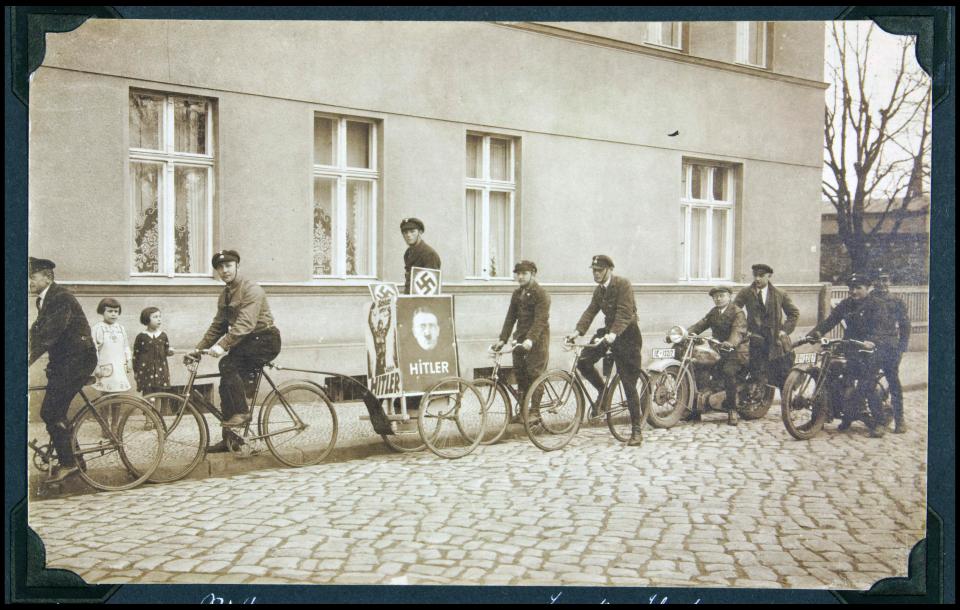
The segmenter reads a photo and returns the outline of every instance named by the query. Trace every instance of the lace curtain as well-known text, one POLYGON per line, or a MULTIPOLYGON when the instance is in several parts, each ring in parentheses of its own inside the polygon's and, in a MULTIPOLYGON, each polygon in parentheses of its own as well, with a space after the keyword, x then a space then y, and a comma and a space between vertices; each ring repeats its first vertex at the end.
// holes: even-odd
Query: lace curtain
POLYGON ((138 273, 159 273, 159 230, 158 207, 159 165, 133 162, 130 167, 132 195, 135 208, 134 253, 134 267, 138 273))

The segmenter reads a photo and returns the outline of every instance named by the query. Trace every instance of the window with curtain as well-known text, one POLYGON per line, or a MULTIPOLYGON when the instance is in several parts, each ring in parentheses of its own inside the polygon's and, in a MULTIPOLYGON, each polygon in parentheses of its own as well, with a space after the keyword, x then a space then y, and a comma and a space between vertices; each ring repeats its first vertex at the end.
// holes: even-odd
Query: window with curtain
POLYGON ((768 23, 761 21, 739 21, 737 25, 737 62, 757 67, 766 68, 768 63, 767 52, 767 43, 768 23))
POLYGON ((514 259, 514 226, 516 199, 516 140, 496 135, 466 134, 465 198, 465 233, 464 237, 467 277, 485 279, 511 278, 514 259))
POLYGON ((683 46, 682 33, 683 22, 653 22, 647 24, 646 43, 667 47, 681 51, 683 46))
POLYGON ((376 164, 377 124, 373 121, 359 118, 316 114, 314 118, 313 203, 313 276, 318 277, 373 277, 375 256, 376 201, 379 173, 376 164))
POLYGON ((689 161, 682 165, 680 237, 681 251, 679 276, 681 281, 699 281, 732 280, 733 268, 733 240, 736 184, 737 174, 733 166, 689 161))
POLYGON ((133 275, 210 275, 209 261, 212 255, 211 220, 215 162, 211 129, 213 102, 207 99, 150 92, 131 91, 129 101, 129 197, 133 212, 133 275))

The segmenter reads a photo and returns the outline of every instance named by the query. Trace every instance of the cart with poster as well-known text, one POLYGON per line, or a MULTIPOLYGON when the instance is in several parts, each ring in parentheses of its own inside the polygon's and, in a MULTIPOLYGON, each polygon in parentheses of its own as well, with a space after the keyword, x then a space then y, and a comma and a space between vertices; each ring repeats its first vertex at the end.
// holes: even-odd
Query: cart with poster
MULTIPOLYGON (((371 288, 372 301, 368 305, 364 318, 367 353, 368 387, 389 423, 389 433, 380 433, 391 449, 402 452, 420 451, 425 447, 441 457, 458 458, 471 453, 482 440, 486 412, 479 391, 467 380, 460 376, 454 317, 454 301, 451 295, 429 294, 399 295, 393 284, 373 284, 371 288)), ((439 289, 439 274, 432 285, 439 289)), ((421 282, 421 286, 429 286, 432 282, 421 282)))

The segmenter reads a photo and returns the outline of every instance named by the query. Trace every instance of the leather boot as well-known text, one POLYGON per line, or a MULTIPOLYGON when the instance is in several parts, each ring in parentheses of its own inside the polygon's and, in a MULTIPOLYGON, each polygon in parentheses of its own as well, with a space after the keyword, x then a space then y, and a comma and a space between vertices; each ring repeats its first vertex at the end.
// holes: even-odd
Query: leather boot
POLYGON ((626 443, 627 446, 641 446, 642 442, 642 424, 632 424, 632 430, 630 439, 626 443))
POLYGON ((738 414, 736 408, 732 408, 728 410, 728 425, 733 426, 738 426, 738 414))
POLYGON ((895 427, 893 432, 896 434, 902 434, 906 432, 907 428, 903 416, 895 419, 895 427))

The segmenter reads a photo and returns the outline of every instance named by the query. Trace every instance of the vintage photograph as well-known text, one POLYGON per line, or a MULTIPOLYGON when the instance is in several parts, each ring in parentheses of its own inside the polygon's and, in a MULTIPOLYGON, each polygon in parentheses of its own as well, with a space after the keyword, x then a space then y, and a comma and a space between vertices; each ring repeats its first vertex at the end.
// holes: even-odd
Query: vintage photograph
POLYGON ((871 21, 306 21, 91 19, 70 31, 46 34, 44 56, 29 80, 28 395, 19 408, 27 411, 28 524, 44 544, 46 567, 67 570, 91 584, 301 584, 550 586, 653 587, 866 591, 885 578, 907 578, 911 550, 927 537, 928 361, 931 205, 932 79, 918 63, 916 37, 889 33, 871 21))

